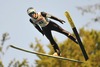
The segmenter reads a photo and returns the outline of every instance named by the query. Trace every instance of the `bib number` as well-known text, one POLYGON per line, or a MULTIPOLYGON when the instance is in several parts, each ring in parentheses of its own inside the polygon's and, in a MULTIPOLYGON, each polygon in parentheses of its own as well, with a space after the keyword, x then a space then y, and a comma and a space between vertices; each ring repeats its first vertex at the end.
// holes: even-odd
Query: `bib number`
POLYGON ((39 24, 43 24, 42 20, 41 22, 40 20, 39 24))

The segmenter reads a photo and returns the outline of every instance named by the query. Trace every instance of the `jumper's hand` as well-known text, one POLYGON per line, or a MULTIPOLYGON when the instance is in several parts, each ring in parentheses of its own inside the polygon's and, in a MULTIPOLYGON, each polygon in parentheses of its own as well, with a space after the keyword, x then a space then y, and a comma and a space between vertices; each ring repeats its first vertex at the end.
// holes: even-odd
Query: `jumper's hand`
POLYGON ((60 21, 62 24, 66 22, 64 20, 60 20, 60 21))
POLYGON ((42 35, 44 36, 44 32, 42 35))
POLYGON ((43 37, 44 36, 44 32, 42 32, 43 37))

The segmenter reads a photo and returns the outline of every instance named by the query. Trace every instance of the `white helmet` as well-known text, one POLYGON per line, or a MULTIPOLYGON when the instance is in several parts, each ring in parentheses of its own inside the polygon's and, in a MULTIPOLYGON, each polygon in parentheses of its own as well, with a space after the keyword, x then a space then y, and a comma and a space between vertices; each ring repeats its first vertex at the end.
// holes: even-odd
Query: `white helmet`
POLYGON ((29 14, 34 13, 36 13, 35 9, 32 7, 31 7, 27 9, 27 13, 29 14))

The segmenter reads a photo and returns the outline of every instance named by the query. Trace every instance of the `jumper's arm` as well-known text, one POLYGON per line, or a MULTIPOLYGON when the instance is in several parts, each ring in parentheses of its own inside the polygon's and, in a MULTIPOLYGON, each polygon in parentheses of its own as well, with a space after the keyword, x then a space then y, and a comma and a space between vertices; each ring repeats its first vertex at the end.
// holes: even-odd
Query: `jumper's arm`
POLYGON ((56 17, 45 12, 41 12, 41 15, 44 17, 50 18, 58 21, 63 24, 64 23, 66 22, 56 17))
POLYGON ((35 25, 31 19, 30 20, 30 21, 35 27, 43 36, 44 34, 40 27, 36 24, 35 25))

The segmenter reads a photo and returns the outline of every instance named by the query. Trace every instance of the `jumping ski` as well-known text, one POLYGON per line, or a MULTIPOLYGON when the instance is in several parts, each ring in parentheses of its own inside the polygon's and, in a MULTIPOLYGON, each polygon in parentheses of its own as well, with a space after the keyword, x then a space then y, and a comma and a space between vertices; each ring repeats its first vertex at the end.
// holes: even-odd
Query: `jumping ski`
POLYGON ((12 45, 9 46, 11 47, 18 50, 23 51, 28 53, 35 54, 43 56, 45 56, 58 59, 71 61, 73 62, 84 63, 81 61, 77 60, 68 58, 57 56, 50 55, 37 52, 26 50, 12 45))
POLYGON ((66 18, 67 18, 69 23, 70 23, 72 29, 75 35, 80 47, 84 56, 85 60, 88 60, 89 58, 86 52, 82 42, 79 35, 77 30, 71 17, 69 13, 69 12, 66 11, 65 14, 66 18))

